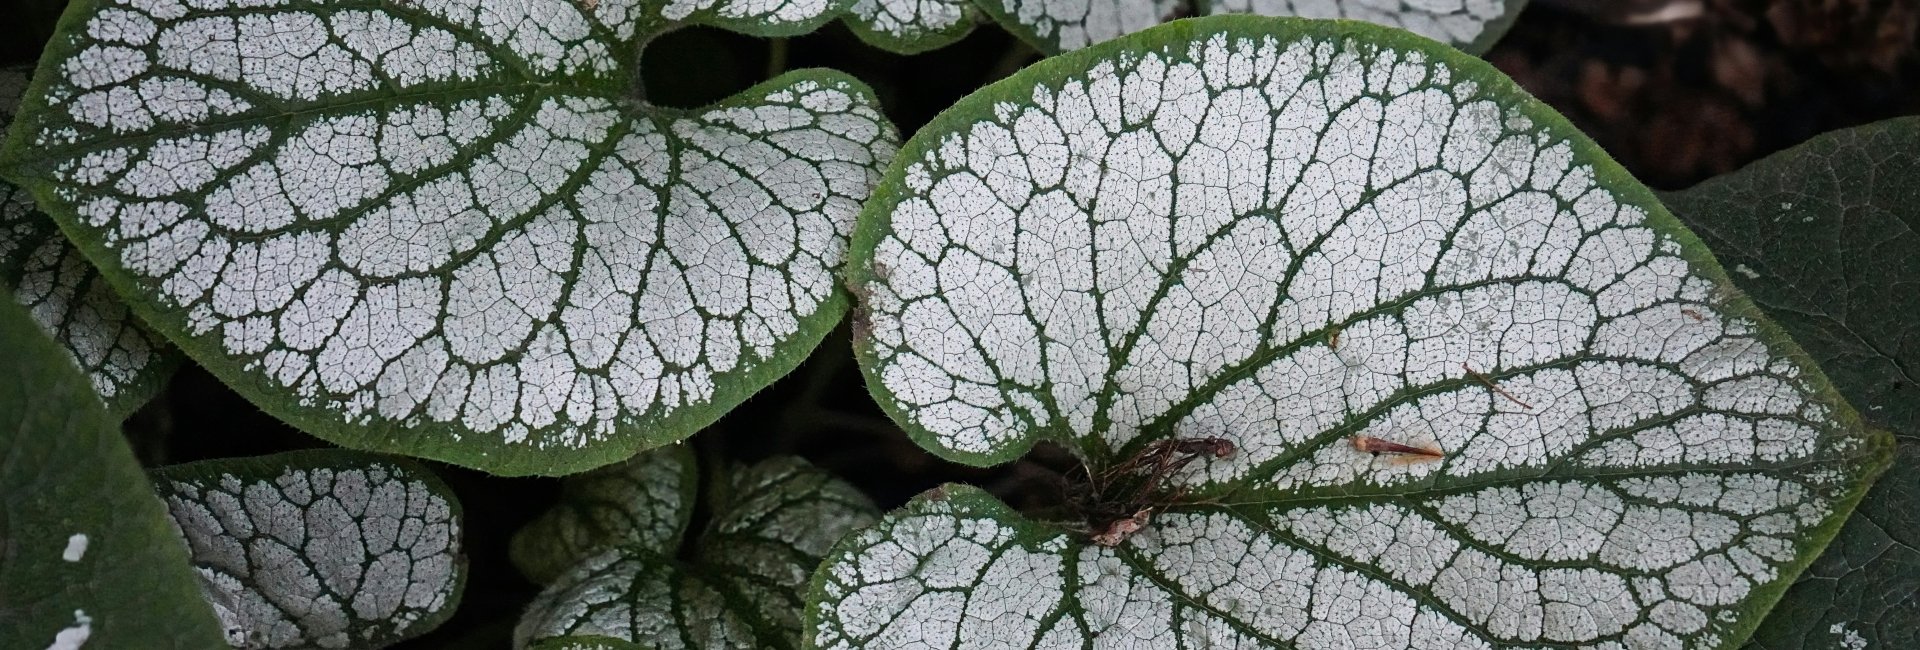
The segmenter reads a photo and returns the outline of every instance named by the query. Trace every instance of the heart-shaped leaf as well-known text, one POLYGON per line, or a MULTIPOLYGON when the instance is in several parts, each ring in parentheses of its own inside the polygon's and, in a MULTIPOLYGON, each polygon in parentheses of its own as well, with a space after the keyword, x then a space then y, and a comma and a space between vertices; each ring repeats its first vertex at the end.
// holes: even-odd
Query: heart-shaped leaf
POLYGON ((166 512, 119 431, 118 420, 105 413, 86 377, 73 367, 68 352, 47 337, 25 308, 0 299, 0 346, 7 358, 0 366, 0 480, 0 648, 171 648, 197 650, 219 647, 223 641, 214 616, 202 599, 185 548, 174 533, 166 512))
MULTIPOLYGON (((37 322, 68 351, 70 357, 87 375, 112 416, 123 418, 152 398, 179 362, 178 353, 163 339, 144 327, 101 277, 96 269, 66 240, 51 217, 38 210, 27 191, 0 180, 0 285, 27 307, 37 322)), ((29 78, 26 70, 0 70, 0 131, 11 125, 29 78)))
POLYGON ((154 482, 189 546, 206 595, 222 623, 229 644, 237 648, 379 648, 433 629, 453 613, 465 581, 465 561, 460 542, 462 520, 459 505, 446 486, 425 468, 407 461, 342 450, 313 450, 255 458, 211 460, 156 469, 154 482))
MULTIPOLYGON (((535 600, 516 631, 516 647, 547 650, 601 648, 700 648, 797 648, 804 591, 810 575, 830 547, 847 532, 874 522, 878 512, 857 489, 798 459, 785 456, 731 471, 703 500, 712 517, 696 541, 682 549, 680 541, 686 518, 663 517, 680 526, 667 537, 646 532, 590 536, 600 540, 593 553, 573 566, 535 600)), ((685 479, 686 454, 657 450, 621 466, 635 483, 620 483, 604 477, 569 477, 570 501, 614 505, 625 499, 634 506, 627 515, 635 520, 659 513, 685 479)), ((553 519, 543 519, 527 532, 555 531, 553 519)), ((577 506, 562 502, 561 513, 577 506)))
POLYGON ((1010 31, 1045 52, 1059 52, 1081 48, 1184 16, 1223 14, 1247 14, 1325 19, 1351 19, 1400 28, 1476 53, 1487 51, 1515 20, 1527 0, 977 0, 982 8, 1010 31))
POLYGON ((1836 529, 1887 456, 1888 436, 1867 430, 1807 358, 1736 291, 1698 241, 1588 139, 1482 61, 1398 31, 1355 23, 1220 16, 1177 23, 1043 62, 958 103, 910 140, 864 212, 852 253, 859 355, 877 399, 923 447, 974 465, 1007 461, 1043 438, 1071 448, 1089 468, 1068 493, 1079 515, 1064 522, 1028 520, 981 494, 956 489, 924 498, 838 548, 818 575, 807 633, 819 648, 947 647, 958 640, 1004 647, 1726 647, 1739 641, 1836 529))
POLYGON ((1920 365, 1920 323, 1912 319, 1913 291, 1920 277, 1920 118, 1903 118, 1829 134, 1683 192, 1670 193, 1662 199, 1735 270, 1731 277, 1828 371, 1838 391, 1860 407, 1867 421, 1892 429, 1900 446, 1894 464, 1866 496, 1824 555, 1814 563, 1755 634, 1755 646, 1763 648, 1898 648, 1920 646, 1920 603, 1910 597, 1920 585, 1920 403, 1911 394, 1920 384, 1909 370, 1920 365))
POLYGON ((342 445, 426 456, 502 473, 568 473, 626 458, 641 448, 685 437, 798 363, 844 312, 835 278, 854 215, 896 138, 859 82, 824 70, 789 73, 698 112, 668 110, 633 100, 639 44, 663 29, 691 20, 768 34, 794 32, 835 17, 837 4, 597 0, 408 0, 370 5, 339 0, 214 1, 86 0, 75 2, 43 61, 6 151, 12 169, 154 326, 264 409, 342 445))

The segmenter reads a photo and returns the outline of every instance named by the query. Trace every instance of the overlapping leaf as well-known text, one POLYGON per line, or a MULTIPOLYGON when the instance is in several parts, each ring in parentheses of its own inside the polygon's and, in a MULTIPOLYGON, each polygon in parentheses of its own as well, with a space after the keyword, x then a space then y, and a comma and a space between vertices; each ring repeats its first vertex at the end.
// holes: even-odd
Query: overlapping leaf
POLYGON ((1914 291, 1920 276, 1920 118, 1903 118, 1827 135, 1691 189, 1662 198, 1735 271, 1731 277, 1828 371, 1837 390, 1862 409, 1864 419, 1893 430, 1900 445, 1894 464, 1867 495, 1828 550, 1790 591, 1754 637, 1757 648, 1900 648, 1920 645, 1920 604, 1910 597, 1920 585, 1920 443, 1920 405, 1911 394, 1919 385, 1911 371, 1920 361, 1920 324, 1911 317, 1914 291))
POLYGON ((237 648, 379 648, 433 629, 453 613, 465 581, 465 558, 461 551, 462 511, 448 489, 426 469, 410 462, 339 450, 319 450, 254 458, 205 461, 163 468, 154 472, 155 484, 187 542, 206 597, 220 619, 229 644, 237 648))
POLYGON ((510 546, 513 563, 530 579, 545 585, 583 560, 609 546, 632 545, 670 556, 679 548, 696 503, 698 470, 692 451, 685 446, 672 446, 644 452, 627 461, 569 477, 563 483, 561 502, 515 533, 510 546))
MULTIPOLYGON (((858 490, 795 458, 778 458, 732 472, 721 484, 720 494, 706 496, 712 519, 682 558, 680 539, 686 525, 685 514, 655 520, 676 526, 669 536, 637 526, 608 534, 581 533, 571 539, 598 538, 599 548, 556 580, 531 606, 516 633, 516 646, 555 650, 566 648, 798 648, 802 599, 809 576, 829 548, 842 534, 875 521, 875 508, 858 490)), ((623 465, 626 483, 606 477, 583 477, 580 486, 568 489, 572 501, 602 503, 604 513, 624 499, 635 507, 626 515, 635 521, 674 508, 674 496, 685 483, 686 456, 659 449, 623 465)), ((527 533, 566 532, 552 520, 543 520, 527 533)), ((561 518, 574 506, 563 502, 561 518)))
POLYGON ((217 647, 223 642, 215 618, 200 596, 185 550, 172 530, 164 509, 119 432, 118 421, 103 410, 88 382, 70 363, 67 352, 46 336, 24 307, 0 300, 0 346, 7 358, 0 366, 0 488, 0 648, 172 648, 194 650, 217 647))
POLYGON ((1237 451, 1194 462, 1144 505, 1151 522, 1117 547, 1096 546, 1079 526, 1029 521, 982 494, 955 489, 927 496, 840 546, 817 575, 807 634, 819 648, 947 647, 959 641, 1003 647, 1728 647, 1739 642, 1832 534, 1886 459, 1888 436, 1867 430, 1809 359, 1738 293, 1699 243, 1652 196, 1568 124, 1481 61, 1401 32, 1358 24, 1221 16, 1180 22, 1040 63, 959 103, 910 140, 867 208, 852 250, 860 357, 879 402, 927 449, 975 465, 1010 460, 1041 438, 1066 444, 1102 477, 1170 440, 1220 437, 1237 451), (1370 439, 1433 449, 1444 457, 1363 452, 1370 439))
POLYGON ((342 0, 177 3, 172 0, 76 1, 48 52, 6 151, 13 170, 152 324, 253 401, 308 431, 349 446, 428 456, 502 473, 566 473, 625 458, 640 448, 684 437, 796 364, 844 312, 834 278, 854 212, 894 147, 894 135, 859 82, 827 71, 792 72, 701 111, 670 111, 634 101, 639 42, 677 23, 695 21, 764 34, 795 33, 835 17, 845 3, 437 0, 368 4, 342 0))
MULTIPOLYGON (((0 284, 28 309, 36 321, 62 346, 85 373, 113 416, 123 417, 152 398, 178 361, 178 354, 162 338, 145 328, 100 276, 97 270, 66 240, 51 217, 38 210, 30 196, 18 186, 0 180, 0 284)), ((0 133, 11 123, 29 79, 25 70, 0 70, 0 133)))

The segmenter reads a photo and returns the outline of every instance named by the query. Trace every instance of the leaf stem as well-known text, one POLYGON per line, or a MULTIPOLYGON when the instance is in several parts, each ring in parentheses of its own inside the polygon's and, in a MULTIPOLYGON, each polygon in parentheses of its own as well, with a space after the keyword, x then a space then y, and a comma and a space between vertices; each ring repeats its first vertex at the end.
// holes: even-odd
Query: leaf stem
POLYGON ((784 37, 770 39, 769 44, 768 58, 765 77, 770 79, 785 72, 788 64, 789 39, 784 37))

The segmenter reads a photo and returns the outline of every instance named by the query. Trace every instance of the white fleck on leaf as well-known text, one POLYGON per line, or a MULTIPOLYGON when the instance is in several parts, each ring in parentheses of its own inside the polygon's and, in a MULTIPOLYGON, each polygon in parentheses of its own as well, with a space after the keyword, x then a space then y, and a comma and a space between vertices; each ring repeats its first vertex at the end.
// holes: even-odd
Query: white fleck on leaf
POLYGON ((89 542, 88 536, 83 533, 75 533, 69 536, 61 555, 62 560, 68 562, 77 562, 84 558, 89 542))
POLYGON ((75 610, 73 616, 75 621, 73 625, 63 629, 57 633, 52 643, 48 646, 46 650, 80 650, 91 636, 92 632, 92 619, 82 610, 75 610))
POLYGON ((1866 429, 1805 355, 1738 293, 1696 239, 1593 143, 1484 62, 1404 33, 1364 24, 1217 16, 1183 22, 1041 62, 958 103, 910 140, 866 208, 850 258, 858 353, 877 399, 921 445, 947 458, 980 465, 1012 460, 1041 439, 1065 444, 1091 468, 1090 490, 1070 491, 1086 521, 1028 520, 977 489, 938 489, 839 545, 816 577, 806 630, 814 648, 1215 648, 1734 647, 1819 549, 1887 461, 1888 435, 1866 429))
MULTIPOLYGON (((161 337, 144 327, 80 251, 66 240, 51 217, 40 211, 24 189, 0 180, 0 286, 29 311, 42 328, 60 344, 91 381, 93 387, 113 415, 124 418, 155 395, 178 362, 178 354, 161 337)), ((29 80, 25 70, 0 70, 0 132, 12 122, 29 80)))
MULTIPOLYGON (((856 489, 797 458, 777 458, 732 471, 716 494, 707 497, 713 518, 693 544, 681 545, 678 533, 668 538, 609 539, 546 589, 529 608, 516 632, 516 648, 560 649, 645 647, 653 650, 799 647, 803 597, 810 575, 829 548, 847 532, 875 522, 874 505, 856 489)), ((675 472, 682 460, 658 454, 647 461, 667 466, 654 474, 675 472)), ((647 510, 655 505, 640 501, 647 510)))
POLYGON ((409 461, 343 450, 316 450, 254 458, 213 460, 166 467, 154 472, 155 484, 190 550, 205 595, 222 621, 229 643, 238 648, 378 648, 427 632, 453 614, 465 582, 466 561, 461 549, 462 514, 449 489, 423 467, 409 461))
POLYGON ((842 5, 821 0, 638 3, 631 0, 414 0, 373 5, 332 1, 196 2, 101 0, 73 13, 57 36, 6 150, 16 175, 97 261, 151 324, 260 406, 308 431, 347 446, 426 456, 506 474, 578 472, 686 436, 794 366, 844 312, 836 277, 854 215, 897 139, 864 85, 844 75, 820 70, 789 73, 699 111, 665 110, 633 99, 639 43, 683 20, 782 34, 834 18, 842 5))
POLYGON ((563 479, 561 502, 516 532, 510 543, 510 557, 521 572, 536 583, 547 584, 593 553, 611 545, 635 545, 669 555, 678 548, 695 506, 698 469, 691 449, 685 445, 673 445, 644 452, 627 461, 563 479))
POLYGON ((1012 32, 1046 52, 1072 51, 1188 15, 1241 14, 1319 19, 1351 19, 1399 28, 1476 53, 1489 49, 1517 17, 1527 0, 978 0, 981 7, 1012 32))

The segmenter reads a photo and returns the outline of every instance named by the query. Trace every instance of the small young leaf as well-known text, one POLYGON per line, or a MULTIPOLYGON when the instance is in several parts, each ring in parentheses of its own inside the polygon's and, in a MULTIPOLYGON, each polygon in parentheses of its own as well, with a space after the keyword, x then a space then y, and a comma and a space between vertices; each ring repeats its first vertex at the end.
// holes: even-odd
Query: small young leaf
POLYGON ((560 503, 515 533, 510 545, 510 557, 521 572, 536 583, 546 584, 597 551, 613 545, 634 545, 664 555, 672 555, 678 548, 693 511, 697 488, 697 467, 691 449, 682 444, 646 451, 625 462, 565 478, 560 503))
POLYGON ((1222 14, 1247 14, 1325 19, 1353 19, 1404 29, 1476 53, 1487 51, 1515 20, 1526 0, 979 0, 981 6, 1006 28, 1043 51, 1058 52, 1072 50, 1127 34, 1182 16, 1222 14))
POLYGON ((449 489, 424 467, 409 461, 341 450, 313 450, 253 458, 212 460, 165 467, 154 472, 155 484, 188 543, 208 601, 212 602, 232 646, 240 648, 380 648, 433 629, 453 613, 465 581, 465 558, 461 552, 461 512, 449 489))
MULTIPOLYGON (((143 326, 83 255, 66 240, 51 217, 38 210, 28 192, 10 183, 0 180, 0 286, 29 309, 35 320, 63 347, 88 377, 111 415, 121 419, 152 399, 179 362, 178 353, 163 339, 143 326)), ((29 78, 25 70, 0 70, 0 133, 12 123, 29 78)))
POLYGON ((966 36, 982 18, 974 4, 968 0, 858 0, 850 8, 845 21, 854 33, 866 43, 897 53, 910 54, 935 49, 952 43, 966 36))
POLYGON ((195 650, 219 647, 224 643, 214 616, 202 599, 185 549, 120 433, 117 420, 104 411, 88 382, 72 365, 65 350, 47 337, 26 310, 9 300, 0 300, 0 347, 8 359, 0 365, 0 473, 0 648, 173 648, 195 650))
POLYGON ((850 279, 866 308, 856 317, 857 352, 877 400, 925 448, 974 465, 1009 461, 1043 438, 1069 447, 1090 467, 1090 489, 1070 492, 1088 521, 1031 522, 976 493, 933 494, 845 544, 821 568, 807 634, 819 648, 947 647, 959 640, 1003 647, 1492 647, 1555 645, 1722 648, 1738 643, 1835 530, 1887 458, 1888 436, 1865 428, 1809 359, 1739 294, 1697 240, 1589 140, 1484 62, 1418 37, 1366 24, 1218 16, 1175 23, 1039 63, 958 103, 910 140, 862 215, 851 257, 850 279), (1146 489, 1108 489, 1139 470, 1152 477, 1146 489))
POLYGON ((1862 408, 1865 420, 1893 429, 1900 447, 1894 464, 1867 495, 1827 551, 1792 588, 1754 636, 1758 648, 1899 648, 1920 645, 1920 603, 1909 597, 1920 585, 1920 402, 1912 394, 1920 385, 1909 369, 1920 367, 1920 322, 1913 317, 1914 289, 1920 278, 1920 118, 1902 118, 1825 135, 1730 174, 1662 198, 1734 271, 1732 278, 1826 369, 1837 390, 1862 408))
POLYGON ((629 457, 639 449, 683 438, 796 365, 844 313, 835 278, 855 212, 896 143, 865 86, 837 72, 794 71, 699 111, 670 110, 635 101, 638 44, 685 20, 769 34, 793 32, 835 17, 836 3, 591 0, 403 0, 371 4, 329 0, 212 1, 78 0, 50 46, 5 151, 14 172, 155 328, 261 407, 314 434, 346 446, 426 456, 505 474, 568 474, 629 457))
MULTIPOLYGON (((776 458, 731 473, 723 493, 710 499, 713 519, 690 549, 692 557, 676 559, 679 549, 640 542, 607 546, 566 573, 535 600, 516 631, 517 647, 546 649, 577 648, 797 648, 805 582, 831 545, 847 532, 875 521, 875 506, 854 488, 795 458, 776 458)), ((666 455, 651 460, 669 466, 679 462, 666 455)))

